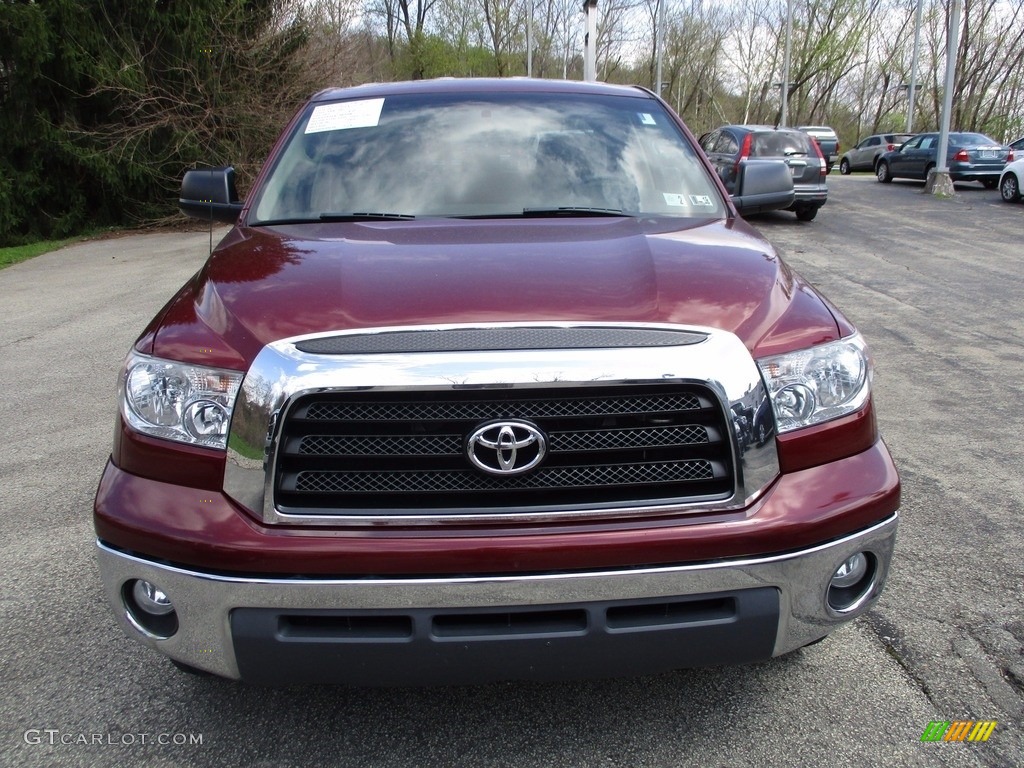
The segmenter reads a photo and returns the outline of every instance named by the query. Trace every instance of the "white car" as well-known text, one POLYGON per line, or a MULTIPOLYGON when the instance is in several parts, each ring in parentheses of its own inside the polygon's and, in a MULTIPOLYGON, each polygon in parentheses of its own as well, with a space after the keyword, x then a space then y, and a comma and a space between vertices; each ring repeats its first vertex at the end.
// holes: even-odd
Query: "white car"
POLYGON ((1022 182, 1024 182, 1024 158, 1008 163, 1002 171, 999 182, 999 189, 1003 200, 1011 203, 1020 201, 1022 198, 1022 182))

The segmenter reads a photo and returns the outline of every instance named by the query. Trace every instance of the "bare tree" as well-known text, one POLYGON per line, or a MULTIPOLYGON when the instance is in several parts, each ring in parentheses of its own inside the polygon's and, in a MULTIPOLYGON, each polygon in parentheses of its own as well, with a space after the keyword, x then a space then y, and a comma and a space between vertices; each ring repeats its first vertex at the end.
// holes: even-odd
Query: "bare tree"
POLYGON ((673 101, 676 111, 694 126, 710 127, 727 119, 720 98, 726 93, 722 71, 726 60, 724 53, 725 43, 731 30, 732 14, 722 5, 702 0, 690 0, 688 5, 675 8, 667 18, 667 27, 665 31, 665 54, 663 77, 668 76, 665 97, 673 101))
POLYGON ((497 76, 506 76, 512 73, 510 69, 514 53, 523 48, 518 44, 525 38, 525 9, 522 3, 512 0, 478 0, 480 9, 483 14, 491 49, 494 57, 497 76))
POLYGON ((570 70, 570 64, 580 58, 583 20, 580 3, 575 0, 549 0, 554 8, 555 27, 557 31, 560 47, 560 59, 562 67, 562 78, 568 78, 570 70))
POLYGON ((732 117, 742 123, 767 121, 769 96, 773 91, 773 79, 780 66, 782 48, 776 44, 773 28, 778 22, 778 4, 773 0, 753 0, 735 7, 729 25, 733 33, 722 48, 722 57, 732 73, 727 85, 740 88, 743 98, 742 117, 732 117))

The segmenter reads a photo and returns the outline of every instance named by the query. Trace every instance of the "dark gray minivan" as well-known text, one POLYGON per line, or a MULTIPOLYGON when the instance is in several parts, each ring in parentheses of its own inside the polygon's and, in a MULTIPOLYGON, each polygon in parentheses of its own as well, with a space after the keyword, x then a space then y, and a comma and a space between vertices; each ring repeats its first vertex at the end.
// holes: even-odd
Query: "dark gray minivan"
POLYGON ((700 145, 722 179, 728 191, 733 193, 740 162, 748 158, 778 159, 789 166, 793 180, 795 195, 794 203, 789 207, 801 221, 812 221, 827 200, 827 164, 816 141, 808 134, 796 129, 756 125, 726 125, 705 134, 699 139, 700 145))

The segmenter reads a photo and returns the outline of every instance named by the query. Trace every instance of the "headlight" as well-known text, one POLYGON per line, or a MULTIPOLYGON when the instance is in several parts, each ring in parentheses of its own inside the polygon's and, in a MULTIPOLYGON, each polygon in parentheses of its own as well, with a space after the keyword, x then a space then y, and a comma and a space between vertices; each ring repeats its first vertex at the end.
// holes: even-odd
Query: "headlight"
POLYGON ((870 393, 871 363, 865 343, 858 333, 842 340, 782 355, 760 358, 758 363, 769 390, 776 418, 778 432, 782 433, 820 423, 857 411, 866 403, 870 393))
POLYGON ((225 449, 233 405, 242 379, 241 372, 203 367, 159 359, 132 352, 128 358, 121 381, 121 408, 127 423, 133 428, 145 434, 200 446, 225 449))

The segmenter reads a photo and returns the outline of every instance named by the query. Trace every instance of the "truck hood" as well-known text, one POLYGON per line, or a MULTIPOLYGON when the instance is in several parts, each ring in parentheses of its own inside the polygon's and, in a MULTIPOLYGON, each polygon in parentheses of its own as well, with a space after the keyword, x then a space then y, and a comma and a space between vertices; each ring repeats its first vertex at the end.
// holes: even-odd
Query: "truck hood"
POLYGON ((232 229, 197 275, 172 300, 139 341, 138 348, 161 357, 245 369, 265 343, 307 333, 376 327, 457 323, 573 321, 650 322, 710 326, 734 332, 756 356, 832 341, 840 335, 837 320, 822 299, 781 261, 771 246, 742 220, 711 221, 587 218, 583 219, 473 220, 312 224, 232 229))

